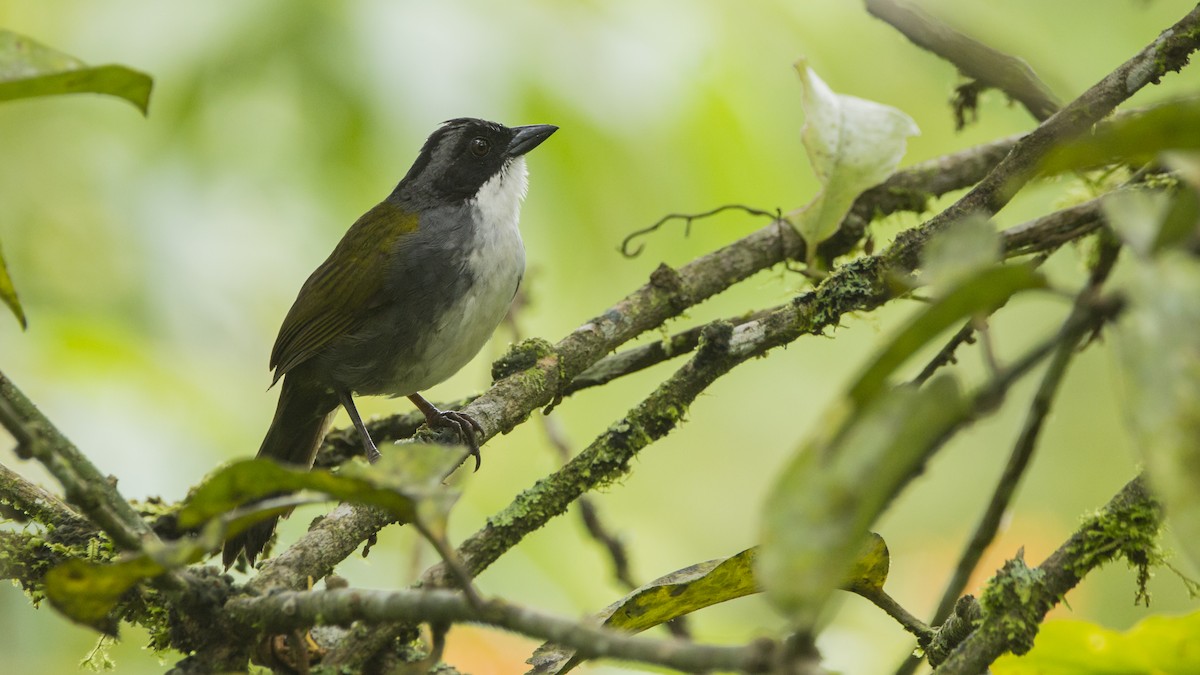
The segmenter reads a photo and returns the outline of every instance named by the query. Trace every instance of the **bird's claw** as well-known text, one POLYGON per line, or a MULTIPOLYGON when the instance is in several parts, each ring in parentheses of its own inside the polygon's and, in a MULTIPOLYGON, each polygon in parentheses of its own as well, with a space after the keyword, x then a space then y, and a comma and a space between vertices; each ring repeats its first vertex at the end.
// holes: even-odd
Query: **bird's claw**
POLYGON ((481 455, 477 433, 480 437, 486 433, 480 423, 468 414, 456 411, 438 411, 436 416, 427 418, 427 422, 433 427, 449 428, 455 430, 463 441, 467 444, 470 455, 475 459, 475 471, 478 471, 481 465, 481 455))

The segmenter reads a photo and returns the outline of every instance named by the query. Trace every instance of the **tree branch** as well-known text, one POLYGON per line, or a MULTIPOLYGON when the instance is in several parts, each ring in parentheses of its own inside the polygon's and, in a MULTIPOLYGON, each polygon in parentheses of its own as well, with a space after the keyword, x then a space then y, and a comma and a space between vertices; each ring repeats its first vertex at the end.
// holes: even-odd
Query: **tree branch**
POLYGON ((0 463, 0 500, 16 513, 9 513, 8 517, 23 520, 32 520, 40 524, 53 528, 68 528, 76 531, 96 529, 94 525, 56 496, 0 463))
POLYGON ((1007 204, 1024 185, 1037 175, 1039 163, 1051 147, 1084 133, 1121 103, 1146 85, 1158 82, 1163 75, 1180 69, 1186 64, 1191 53, 1200 47, 1200 5, 1165 31, 1153 42, 1101 80, 1018 142, 1003 160, 978 184, 951 206, 928 221, 923 227, 905 231, 897 236, 890 253, 893 263, 902 268, 913 268, 918 262, 919 253, 928 238, 969 216, 992 216, 1007 204))
POLYGON ((866 7, 869 13, 893 26, 915 44, 949 61, 965 76, 974 80, 986 87, 998 89, 1022 104, 1036 120, 1043 121, 1058 111, 1060 105, 1053 94, 1024 60, 1000 52, 954 29, 935 18, 916 8, 890 0, 866 0, 866 7))
POLYGON ((975 675, 985 671, 994 660, 1006 652, 1023 654, 1031 647, 1039 626, 1046 613, 1054 606, 1092 570, 1118 557, 1125 557, 1134 566, 1147 567, 1158 556, 1156 543, 1162 515, 1161 507, 1148 491, 1143 478, 1138 477, 1126 485, 1100 512, 1089 520, 1036 569, 1030 571, 1019 558, 1008 562, 991 581, 981 600, 984 611, 982 623, 950 655, 935 671, 935 675, 975 675))
MULTIPOLYGON (((464 622, 480 623, 510 630, 576 649, 582 656, 637 661, 689 672, 707 672, 713 670, 745 672, 768 672, 778 657, 778 645, 770 640, 760 640, 743 647, 721 647, 674 640, 656 640, 552 616, 496 600, 485 601, 480 607, 474 607, 460 594, 447 591, 384 591, 341 589, 317 591, 286 591, 255 598, 235 598, 224 606, 234 618, 259 630, 277 633, 323 624, 346 625, 354 621, 375 622, 451 623, 464 622)), ((810 663, 807 672, 815 672, 816 663, 810 663)))

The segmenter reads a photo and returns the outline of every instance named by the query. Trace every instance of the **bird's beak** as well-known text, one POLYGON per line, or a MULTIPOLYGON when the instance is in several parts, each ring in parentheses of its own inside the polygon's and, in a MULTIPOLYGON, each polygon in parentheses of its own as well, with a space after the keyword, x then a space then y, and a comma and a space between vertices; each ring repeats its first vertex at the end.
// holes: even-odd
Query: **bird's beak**
POLYGON ((507 149, 507 156, 514 157, 524 155, 536 147, 559 129, 556 125, 536 125, 514 127, 515 134, 507 149))

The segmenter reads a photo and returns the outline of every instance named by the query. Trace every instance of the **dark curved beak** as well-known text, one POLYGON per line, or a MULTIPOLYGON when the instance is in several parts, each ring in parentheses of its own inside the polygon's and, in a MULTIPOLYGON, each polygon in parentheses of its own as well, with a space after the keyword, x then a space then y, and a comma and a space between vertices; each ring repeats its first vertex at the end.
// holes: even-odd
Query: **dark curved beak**
POLYGON ((539 145, 557 130, 558 126, 541 124, 543 125, 536 125, 520 126, 513 129, 515 133, 507 149, 507 154, 512 157, 524 155, 539 145))

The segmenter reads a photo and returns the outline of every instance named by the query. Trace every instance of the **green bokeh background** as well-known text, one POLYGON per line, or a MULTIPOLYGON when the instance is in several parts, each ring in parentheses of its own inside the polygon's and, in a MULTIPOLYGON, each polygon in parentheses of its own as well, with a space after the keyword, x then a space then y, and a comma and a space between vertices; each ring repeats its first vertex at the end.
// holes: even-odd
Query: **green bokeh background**
MULTIPOLYGON (((848 0, 624 0, 612 2, 508 1, 297 3, 274 1, 186 3, 0 0, 0 24, 96 64, 119 62, 156 78, 148 119, 112 98, 80 96, 0 104, 0 239, 31 323, 27 333, 0 316, 0 367, 132 497, 177 498, 220 462, 253 454, 275 404, 265 363, 276 329, 300 284, 354 219, 394 187, 427 134, 442 120, 471 114, 512 124, 555 123, 562 130, 530 156, 531 190, 523 213, 530 303, 518 317, 522 333, 556 340, 636 287, 660 261, 678 266, 762 225, 733 215, 653 235, 640 259, 626 260, 615 251, 623 236, 671 212, 695 212, 732 202, 788 210, 809 201, 816 186, 800 145, 800 87, 790 64, 802 54, 833 89, 899 107, 919 123, 905 165, 1032 127, 1026 112, 992 92, 984 97, 979 122, 956 134, 946 105, 957 74, 848 0)), ((902 302, 848 321, 828 338, 810 337, 732 372, 695 403, 685 426, 641 454, 630 476, 595 496, 606 521, 628 543, 640 580, 756 544, 760 503, 774 476, 856 369, 916 305, 902 302)), ((1137 471, 1108 344, 1085 352, 1072 370, 987 574, 1022 546, 1036 564, 1137 471)), ((1085 90, 1194 5, 1180 0, 936 0, 920 4, 996 47, 1024 56, 1064 101, 1085 90)), ((1027 381, 1002 410, 955 439, 878 526, 893 555, 889 592, 917 615, 928 616, 1015 437, 1033 384, 1027 381)), ((623 593, 574 513, 538 531, 479 578, 482 590, 569 617, 597 610, 623 593)), ((487 445, 483 470, 469 478, 450 525, 458 541, 558 462, 539 425, 532 422, 487 445)), ((71 672, 96 638, 7 587, 0 591, 0 650, 9 673, 71 672)), ((847 596, 818 643, 830 668, 857 674, 888 669, 913 646, 906 633, 867 602, 847 596)), ((1116 565, 1089 578, 1061 612, 1121 629, 1152 612, 1184 612, 1197 607, 1169 573, 1155 580, 1152 610, 1133 607, 1133 574, 1116 565)), ((566 400, 553 414, 576 450, 617 419, 675 367, 666 365, 566 400)), ((402 587, 434 559, 405 529, 391 528, 367 560, 351 559, 338 570, 356 586, 402 587)), ((473 673, 518 673, 534 643, 483 629, 454 629, 448 660, 473 673)), ((673 328, 786 301, 805 285, 800 276, 773 269, 690 311, 673 328)), ((694 616, 696 637, 725 644, 777 633, 782 623, 763 599, 752 596, 694 616)), ((1067 310, 1063 300, 1016 301, 993 325, 999 354, 1011 356, 1052 330, 1067 310)), ((1008 227, 1087 194, 1079 185, 1063 181, 1029 189, 996 219, 1008 227)), ((504 328, 476 362, 429 394, 433 400, 456 398, 487 386, 489 364, 513 337, 504 328)), ((120 673, 159 672, 165 667, 143 650, 144 635, 131 628, 111 651, 120 673)), ((1131 106, 1197 90, 1200 78, 1188 70, 1134 97, 1131 106)), ((1078 283, 1082 253, 1072 248, 1058 253, 1047 269, 1065 283, 1078 283)), ((905 213, 875 226, 879 242, 920 219, 905 213)), ((406 401, 364 399, 364 415, 406 411, 406 401)), ((291 541, 321 509, 310 509, 286 521, 282 537, 291 541)), ((981 357, 967 350, 961 370, 979 378, 981 357)), ((17 464, 18 470, 53 486, 35 465, 17 464)), ((588 672, 631 672, 607 663, 588 672)))

